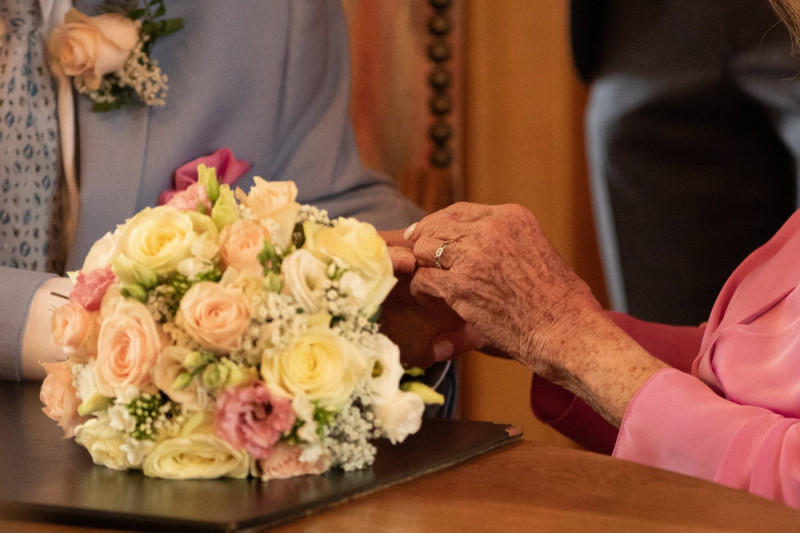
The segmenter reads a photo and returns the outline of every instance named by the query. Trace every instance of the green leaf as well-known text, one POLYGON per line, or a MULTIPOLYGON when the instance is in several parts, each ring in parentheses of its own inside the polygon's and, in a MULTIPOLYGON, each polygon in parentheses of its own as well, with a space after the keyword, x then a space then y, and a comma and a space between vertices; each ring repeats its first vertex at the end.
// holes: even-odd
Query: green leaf
POLYGON ((93 111, 98 112, 106 112, 118 109, 123 105, 118 101, 112 102, 95 102, 92 107, 93 111))

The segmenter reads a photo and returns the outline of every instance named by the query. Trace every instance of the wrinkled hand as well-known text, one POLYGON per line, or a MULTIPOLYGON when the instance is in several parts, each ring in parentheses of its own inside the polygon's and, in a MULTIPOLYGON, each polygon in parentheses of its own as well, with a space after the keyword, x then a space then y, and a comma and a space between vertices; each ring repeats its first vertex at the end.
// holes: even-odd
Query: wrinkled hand
POLYGON ((404 230, 380 232, 381 236, 386 240, 398 283, 384 303, 380 319, 381 332, 390 337, 400 348, 403 362, 410 366, 416 366, 425 369, 436 363, 482 347, 486 344, 486 339, 473 328, 464 322, 442 299, 421 295, 419 299, 411 295, 410 286, 411 274, 415 271, 416 263, 412 248, 413 243, 403 237, 404 230))
POLYGON ((547 377, 557 371, 565 343, 569 342, 570 332, 581 324, 586 317, 602 311, 587 285, 570 269, 547 240, 534 217, 528 210, 516 205, 488 206, 464 203, 458 203, 424 218, 404 235, 414 243, 413 249, 418 267, 410 286, 412 294, 419 298, 441 298, 467 323, 488 339, 491 344, 547 377), (437 249, 447 240, 452 240, 440 258, 441 269, 433 268, 437 249))

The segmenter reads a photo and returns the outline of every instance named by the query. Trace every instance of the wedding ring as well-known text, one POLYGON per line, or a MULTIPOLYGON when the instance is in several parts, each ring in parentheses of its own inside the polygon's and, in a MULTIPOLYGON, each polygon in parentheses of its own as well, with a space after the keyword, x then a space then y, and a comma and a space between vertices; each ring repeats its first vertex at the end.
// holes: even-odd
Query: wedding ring
POLYGON ((448 245, 453 243, 457 241, 451 240, 446 240, 438 247, 435 253, 435 266, 438 270, 443 268, 440 262, 440 260, 444 252, 448 245))

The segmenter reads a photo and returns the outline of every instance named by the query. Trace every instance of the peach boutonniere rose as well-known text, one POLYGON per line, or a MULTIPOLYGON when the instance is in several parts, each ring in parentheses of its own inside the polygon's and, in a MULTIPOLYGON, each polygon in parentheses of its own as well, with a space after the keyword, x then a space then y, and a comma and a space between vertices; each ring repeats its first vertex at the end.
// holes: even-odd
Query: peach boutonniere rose
POLYGON ((154 59, 150 55, 150 48, 157 37, 176 31, 182 27, 182 19, 155 20, 166 13, 163 0, 148 0, 139 8, 138 3, 125 13, 108 12, 95 16, 89 16, 72 7, 66 14, 64 21, 53 29, 48 40, 48 53, 51 68, 55 74, 71 77, 77 91, 87 95, 93 100, 95 111, 107 111, 138 100, 147 105, 164 105, 167 91, 167 79, 154 59))

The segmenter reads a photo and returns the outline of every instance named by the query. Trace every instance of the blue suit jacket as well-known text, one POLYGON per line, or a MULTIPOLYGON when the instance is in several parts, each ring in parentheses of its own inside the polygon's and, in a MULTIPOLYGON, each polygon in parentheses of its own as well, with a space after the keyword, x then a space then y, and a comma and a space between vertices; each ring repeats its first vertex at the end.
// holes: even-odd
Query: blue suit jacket
MULTIPOLYGON (((349 117, 350 70, 346 23, 339 0, 173 0, 167 3, 167 17, 183 17, 184 29, 156 41, 151 52, 170 79, 166 107, 148 107, 135 104, 108 113, 92 113, 89 98, 76 94, 78 169, 81 193, 81 217, 76 238, 68 258, 67 269, 79 268, 89 248, 98 239, 143 207, 155 205, 162 190, 171 188, 173 171, 185 162, 229 146, 237 157, 253 164, 249 174, 237 184, 247 190, 254 174, 269 180, 295 180, 299 190, 299 201, 328 209, 332 215, 354 216, 373 223, 381 229, 400 228, 422 217, 422 211, 399 193, 388 177, 361 167, 349 117)), ((0 306, 0 379, 20 379, 21 342, 30 298, 48 276, 1 267, 0 299, 7 304, 0 306)), ((89 15, 97 14, 101 1, 76 1, 76 7, 89 15)))

